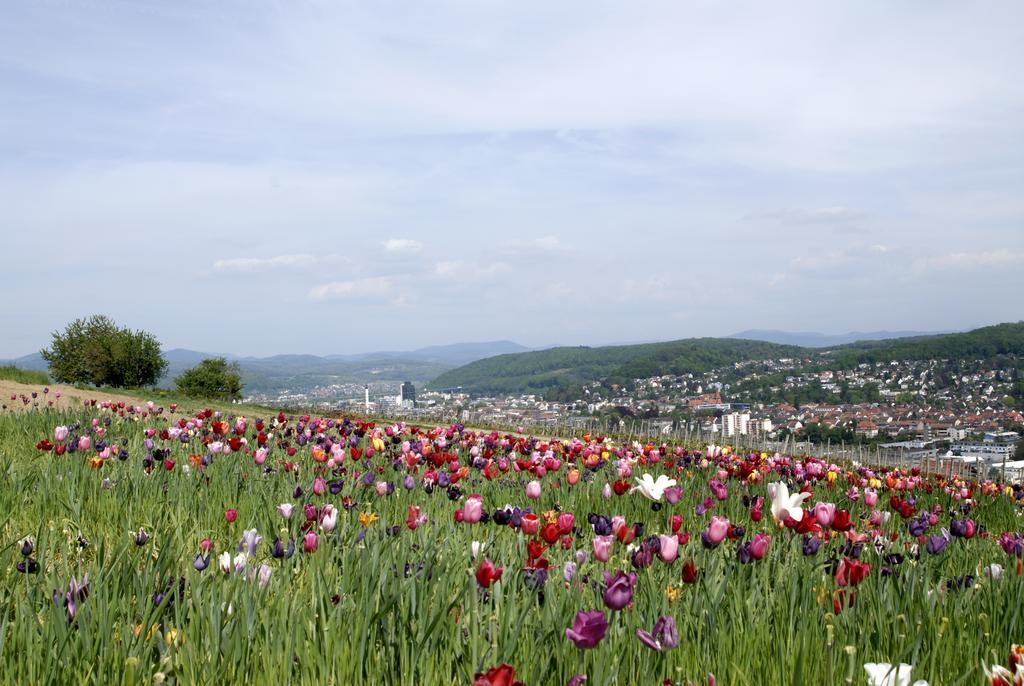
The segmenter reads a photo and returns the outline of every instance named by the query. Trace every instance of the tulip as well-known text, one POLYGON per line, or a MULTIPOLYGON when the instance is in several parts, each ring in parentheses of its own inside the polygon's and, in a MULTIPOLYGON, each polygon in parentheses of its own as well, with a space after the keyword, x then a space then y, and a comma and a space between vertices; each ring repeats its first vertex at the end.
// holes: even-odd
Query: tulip
POLYGON ((577 648, 586 649, 595 647, 607 635, 608 623, 604 612, 599 609, 586 612, 577 612, 573 626, 565 630, 566 637, 573 641, 577 648))
POLYGON ((230 552, 225 552, 218 556, 218 564, 219 568, 222 572, 226 574, 231 572, 232 566, 232 560, 230 552))
POLYGON ((539 529, 539 520, 538 515, 531 513, 522 516, 520 527, 522 532, 527 535, 535 535, 539 529))
POLYGON ((672 505, 676 505, 680 501, 682 494, 682 489, 676 485, 665 489, 664 492, 664 496, 667 502, 672 505))
POLYGON ((772 502, 771 506, 772 516, 781 524, 788 518, 800 523, 804 515, 802 504, 805 500, 811 497, 811 493, 798 493, 791 495, 785 482, 779 482, 768 484, 768 491, 772 502))
POLYGON ((224 514, 225 518, 227 522, 232 523, 237 520, 238 513, 236 509, 231 508, 226 510, 224 514))
POLYGON ((60 443, 64 441, 67 437, 69 432, 68 426, 57 426, 54 430, 54 437, 57 442, 60 443))
POLYGON ((506 663, 502 664, 489 670, 485 673, 478 672, 474 674, 472 686, 515 686, 517 685, 522 686, 522 682, 517 682, 515 678, 515 669, 510 665, 506 663))
POLYGON ((679 542, 678 537, 674 535, 659 535, 659 542, 660 544, 658 554, 661 559, 665 562, 671 562, 675 560, 678 554, 679 542))
POLYGON ((611 553, 614 543, 614 536, 595 536, 592 542, 593 550, 595 559, 601 562, 607 562, 610 558, 611 553))
POLYGON ((821 544, 821 539, 809 536, 804 536, 802 544, 802 551, 804 556, 812 556, 816 555, 820 548, 821 544))
POLYGON ((135 543, 137 546, 141 546, 145 544, 149 540, 149 536, 144 529, 140 528, 135 537, 135 543))
POLYGON ((485 589, 489 588, 492 584, 501 579, 503 571, 502 567, 494 565, 494 563, 488 559, 484 559, 480 564, 475 574, 476 580, 480 587, 485 589))
POLYGON ((311 553, 316 551, 318 547, 318 537, 316 533, 310 530, 303 538, 303 548, 306 553, 311 553))
POLYGON ((463 507, 463 521, 471 524, 480 523, 483 511, 482 498, 478 495, 471 495, 466 501, 463 507))
POLYGON ((541 494, 541 485, 539 481, 534 480, 529 482, 526 486, 526 494, 528 498, 533 499, 538 499, 541 494))
POLYGON ((675 621, 672 616, 663 616, 658 619, 655 624, 651 633, 638 628, 636 631, 636 635, 645 646, 658 651, 662 651, 666 648, 673 648, 678 646, 679 640, 675 621))
POLYGON ((683 582, 689 584, 695 583, 698 576, 698 572, 694 560, 687 560, 683 563, 681 577, 683 582))
POLYGON ((241 541, 238 546, 238 552, 245 552, 249 555, 255 555, 258 544, 262 541, 262 537, 258 535, 257 531, 254 527, 253 529, 244 531, 241 541))
POLYGON ((321 528, 325 532, 332 532, 336 527, 337 523, 338 511, 332 506, 326 504, 323 508, 320 523, 321 528))
POLYGON ((570 512, 562 512, 557 517, 557 524, 559 531, 563 534, 568 534, 572 532, 574 526, 575 520, 574 514, 570 512))
POLYGON ((293 555, 295 550, 294 539, 289 539, 286 549, 280 538, 276 538, 274 543, 271 549, 271 553, 274 558, 279 559, 283 558, 290 559, 293 555))
POLYGON ((727 518, 713 515, 706 531, 702 533, 702 538, 713 547, 718 545, 725 539, 728 534, 730 526, 730 522, 727 518))
POLYGON ((867 507, 873 507, 877 504, 878 498, 878 494, 876 490, 868 488, 865 488, 863 492, 864 498, 864 502, 867 507))
POLYGON ((277 510, 282 518, 287 520, 291 518, 293 514, 294 510, 294 505, 290 503, 283 503, 277 506, 277 510))
POLYGON ((675 486, 677 481, 663 474, 656 480, 649 474, 645 474, 635 479, 636 483, 632 490, 638 491, 647 498, 653 501, 660 501, 664 495, 666 489, 675 486))
POLYGON ((813 510, 815 519, 820 526, 824 528, 831 527, 835 518, 836 510, 835 504, 829 503, 817 502, 813 510))
POLYGON ((208 555, 204 558, 200 552, 195 557, 193 562, 193 566, 195 570, 201 572, 205 570, 208 566, 210 562, 210 556, 208 555))
POLYGON ((272 574, 272 570, 267 564, 261 564, 257 572, 257 581, 259 589, 265 589, 269 583, 272 574))
POLYGON ((753 538, 749 546, 749 549, 751 557, 756 560, 761 560, 767 552, 771 539, 770 537, 764 534, 758 533, 753 538))
POLYGON ((602 597, 606 607, 613 610, 621 610, 631 602, 635 585, 637 581, 637 575, 632 572, 628 574, 620 570, 613 575, 607 572, 604 573, 605 590, 602 597))
POLYGON ((848 531, 853 528, 851 517, 849 510, 841 509, 836 511, 833 521, 831 525, 834 530, 842 532, 848 531))
MULTIPOLYGON (((869 686, 910 686, 912 666, 905 663, 894 665, 886 663, 865 663, 864 668, 868 675, 869 686)), ((919 680, 912 686, 927 686, 926 682, 919 680)))
POLYGON ((485 543, 475 540, 471 542, 471 556, 474 560, 485 548, 487 543, 485 543))

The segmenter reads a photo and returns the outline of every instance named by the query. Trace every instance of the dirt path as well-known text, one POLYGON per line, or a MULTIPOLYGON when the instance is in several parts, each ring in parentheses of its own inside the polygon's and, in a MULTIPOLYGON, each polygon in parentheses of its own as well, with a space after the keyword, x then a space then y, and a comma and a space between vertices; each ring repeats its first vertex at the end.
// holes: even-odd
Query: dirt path
POLYGON ((87 400, 122 402, 132 405, 145 405, 145 400, 135 397, 104 391, 82 390, 65 384, 51 384, 47 386, 20 383, 7 380, 0 380, 0 405, 6 405, 6 411, 48 407, 51 402, 54 408, 72 408, 79 407, 87 400), (28 404, 23 402, 22 395, 28 398, 28 404), (44 388, 48 388, 49 392, 44 394, 44 388), (32 392, 36 393, 36 398, 32 397, 32 392))

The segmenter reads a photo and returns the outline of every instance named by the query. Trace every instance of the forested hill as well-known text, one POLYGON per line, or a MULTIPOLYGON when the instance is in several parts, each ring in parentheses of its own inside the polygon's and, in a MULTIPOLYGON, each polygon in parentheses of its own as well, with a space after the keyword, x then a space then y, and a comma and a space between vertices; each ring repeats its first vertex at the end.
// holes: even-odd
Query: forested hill
POLYGON ((633 379, 665 374, 700 373, 739 361, 808 355, 812 352, 799 347, 739 339, 699 338, 660 343, 599 347, 559 347, 541 351, 501 355, 471 363, 444 373, 428 385, 431 390, 458 387, 471 394, 503 394, 536 393, 550 397, 562 395, 583 383, 605 378, 610 383, 627 383, 633 379))
POLYGON ((864 341, 841 346, 821 353, 822 358, 833 361, 835 368, 847 367, 862 363, 886 362, 896 360, 917 360, 932 359, 965 360, 972 359, 991 360, 1001 356, 1024 357, 1024 322, 994 325, 956 334, 925 336, 877 341, 864 341))
POLYGON ((599 347, 561 347, 540 351, 501 355, 477 361, 443 373, 427 386, 432 390, 459 387, 465 392, 476 395, 535 393, 551 399, 573 397, 582 384, 594 381, 627 384, 633 379, 669 374, 700 373, 747 360, 799 358, 812 365, 834 368, 847 368, 865 363, 920 359, 986 360, 1008 355, 1024 360, 1024 322, 991 326, 962 333, 853 343, 825 350, 739 339, 717 338, 694 338, 662 343, 599 347))

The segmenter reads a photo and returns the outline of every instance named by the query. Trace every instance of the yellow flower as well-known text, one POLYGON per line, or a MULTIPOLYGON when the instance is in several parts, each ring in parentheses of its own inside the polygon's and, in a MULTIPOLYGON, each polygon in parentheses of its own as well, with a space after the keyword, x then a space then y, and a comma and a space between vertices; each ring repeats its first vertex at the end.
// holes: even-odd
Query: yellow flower
POLYGON ((555 510, 549 510, 542 513, 542 515, 546 523, 551 524, 556 523, 558 514, 555 510))
POLYGON ((175 628, 171 628, 164 635, 166 645, 169 647, 173 645, 177 647, 184 644, 185 640, 185 635, 175 628))
POLYGON ((835 472, 829 471, 827 474, 827 480, 830 484, 835 482, 838 476, 835 472))
POLYGON ((373 523, 378 520, 378 516, 371 512, 364 512, 359 514, 359 522, 362 527, 366 528, 373 523))
POLYGON ((669 585, 666 589, 666 595, 670 603, 671 603, 677 600, 680 594, 679 590, 676 586, 669 585))

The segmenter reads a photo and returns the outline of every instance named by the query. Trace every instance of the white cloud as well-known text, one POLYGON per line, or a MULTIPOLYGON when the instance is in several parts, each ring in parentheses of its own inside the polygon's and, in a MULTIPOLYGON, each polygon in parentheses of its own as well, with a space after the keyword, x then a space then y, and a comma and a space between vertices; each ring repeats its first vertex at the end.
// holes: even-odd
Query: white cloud
POLYGON ((271 269, 305 268, 330 259, 334 259, 334 256, 318 257, 308 254, 290 254, 264 258, 258 258, 246 257, 221 259, 214 262, 214 269, 219 271, 236 272, 259 272, 271 269))
MULTIPOLYGON (((388 277, 371 277, 361 279, 331 282, 319 285, 311 289, 308 294, 310 299, 317 301, 348 300, 361 300, 366 299, 373 300, 386 299, 395 295, 395 285, 393 279, 388 277)), ((395 297, 401 299, 401 293, 395 297)))
POLYGON ((414 253, 420 251, 423 246, 419 241, 408 239, 393 239, 385 240, 382 244, 387 252, 396 253, 414 253))
POLYGON ((1019 268, 1024 264, 1024 253, 1013 252, 1005 248, 993 251, 957 252, 914 259, 913 266, 916 270, 924 271, 944 269, 963 270, 982 268, 1001 268, 1013 265, 1019 268))
POLYGON ((435 264, 434 269, 434 274, 439 277, 446 278, 455 278, 464 268, 464 263, 461 261, 442 261, 435 264))
POLYGON ((773 220, 781 223, 804 224, 829 224, 850 222, 864 218, 867 214, 862 211, 843 206, 832 206, 810 209, 780 209, 745 215, 745 219, 758 219, 773 220))

